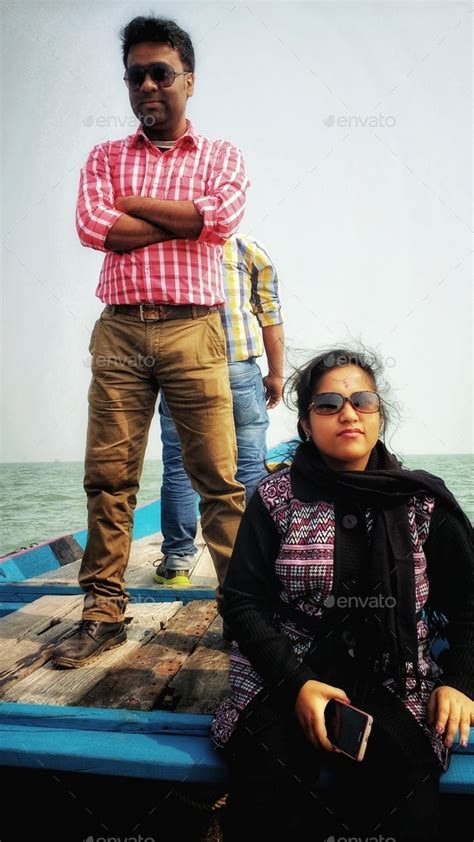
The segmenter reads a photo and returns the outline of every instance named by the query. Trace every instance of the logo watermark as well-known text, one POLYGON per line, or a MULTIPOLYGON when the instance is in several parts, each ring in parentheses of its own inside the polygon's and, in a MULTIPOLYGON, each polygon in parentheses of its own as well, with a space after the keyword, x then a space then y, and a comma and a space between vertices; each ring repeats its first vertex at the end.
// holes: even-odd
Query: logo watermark
MULTIPOLYGON (((348 354, 343 354, 337 355, 330 351, 324 358, 323 362, 325 367, 329 369, 337 367, 344 367, 350 365, 354 365, 359 367, 363 367, 367 365, 376 365, 378 361, 376 357, 371 353, 366 354, 355 352, 348 354)), ((395 366, 397 361, 394 357, 389 356, 380 360, 386 368, 391 368, 395 366)))
POLYGON ((376 836, 366 836, 362 837, 358 836, 330 836, 326 838, 325 842, 397 842, 396 837, 385 837, 380 834, 376 836))
POLYGON ((99 128, 129 128, 136 129, 138 121, 145 126, 151 126, 155 125, 155 117, 151 114, 145 115, 140 112, 137 116, 133 115, 95 115, 89 114, 82 118, 82 124, 86 127, 90 127, 95 126, 99 128))
POLYGON ((392 596, 386 596, 381 595, 373 596, 359 596, 355 595, 349 596, 337 596, 331 595, 325 599, 323 605, 328 608, 336 607, 345 609, 348 608, 368 608, 375 609, 392 608, 396 606, 397 600, 392 596))
MULTIPOLYGON (((103 610, 105 614, 110 614, 112 610, 115 615, 122 615, 125 611, 129 602, 127 596, 113 596, 107 597, 95 596, 91 594, 86 594, 84 602, 85 609, 103 610)), ((153 594, 148 595, 134 594, 133 605, 151 605, 159 603, 159 592, 154 590, 153 594)))
POLYGON ((83 842, 159 842, 155 837, 143 836, 140 833, 138 836, 134 836, 118 837, 114 836, 104 837, 103 836, 95 837, 91 835, 84 839, 83 842))
POLYGON ((372 115, 337 115, 331 114, 324 118, 323 122, 326 127, 357 128, 393 128, 397 123, 396 118, 392 115, 386 116, 382 114, 372 115))
MULTIPOLYGON (((98 354, 94 359, 95 368, 103 368, 107 369, 128 367, 129 368, 151 368, 157 363, 157 359, 152 355, 145 355, 138 354, 123 358, 115 357, 110 357, 98 354)), ((83 359, 83 365, 90 368, 92 364, 92 356, 83 359)))
MULTIPOLYGON (((159 362, 159 358, 149 355, 144 355, 137 353, 122 358, 100 354, 95 355, 89 354, 82 359, 82 365, 86 368, 92 368, 93 362, 96 369, 133 368, 150 370, 159 362)), ((397 359, 391 356, 376 358, 370 354, 365 356, 357 353, 336 355, 331 352, 324 357, 323 364, 329 370, 339 367, 353 365, 364 368, 368 366, 377 368, 381 366, 388 369, 397 366, 397 359)))

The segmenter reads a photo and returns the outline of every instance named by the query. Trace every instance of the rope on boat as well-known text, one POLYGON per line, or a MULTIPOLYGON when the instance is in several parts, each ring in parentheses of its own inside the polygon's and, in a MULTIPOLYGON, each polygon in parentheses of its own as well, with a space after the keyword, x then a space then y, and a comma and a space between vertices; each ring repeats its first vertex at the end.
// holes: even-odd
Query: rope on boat
POLYGON ((204 801, 193 798, 176 789, 173 789, 173 795, 188 806, 193 808, 202 812, 216 812, 225 807, 228 797, 227 793, 213 801, 204 801))

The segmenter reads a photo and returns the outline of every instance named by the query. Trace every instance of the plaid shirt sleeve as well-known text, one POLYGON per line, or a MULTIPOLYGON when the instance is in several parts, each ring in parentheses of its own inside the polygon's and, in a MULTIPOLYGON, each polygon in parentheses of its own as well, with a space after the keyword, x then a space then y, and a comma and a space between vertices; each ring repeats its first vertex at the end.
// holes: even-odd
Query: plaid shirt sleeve
POLYGON ((221 245, 235 233, 243 216, 245 205, 245 194, 250 183, 246 176, 242 155, 238 149, 227 142, 220 140, 208 185, 206 196, 194 199, 194 204, 203 219, 203 227, 197 241, 221 245))
POLYGON ((250 261, 249 272, 251 276, 251 302, 252 310, 262 328, 268 326, 282 324, 280 297, 279 299, 279 285, 277 272, 266 250, 259 243, 254 243, 252 249, 248 251, 247 256, 250 261))
POLYGON ((107 150, 107 144, 101 144, 94 147, 89 155, 85 165, 81 171, 77 206, 76 211, 76 228, 82 245, 102 251, 108 251, 104 245, 105 240, 112 226, 123 214, 114 208, 114 193, 107 150))

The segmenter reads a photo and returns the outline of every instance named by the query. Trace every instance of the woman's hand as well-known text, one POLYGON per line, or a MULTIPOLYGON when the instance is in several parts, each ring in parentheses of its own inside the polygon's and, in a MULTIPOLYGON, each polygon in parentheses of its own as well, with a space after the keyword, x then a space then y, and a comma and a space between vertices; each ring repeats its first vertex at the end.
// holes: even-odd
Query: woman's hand
POLYGON ((461 692, 449 686, 442 686, 435 689, 430 696, 427 709, 427 723, 436 727, 436 731, 440 734, 445 733, 444 744, 447 748, 451 748, 458 728, 460 733, 460 745, 467 746, 469 738, 469 728, 474 719, 474 702, 461 692))
POLYGON ((327 751, 338 751, 332 745, 327 737, 324 714, 327 703, 332 699, 336 699, 346 703, 351 702, 342 689, 313 680, 309 680, 303 685, 298 694, 295 705, 295 711, 297 719, 307 739, 317 748, 322 748, 327 751))

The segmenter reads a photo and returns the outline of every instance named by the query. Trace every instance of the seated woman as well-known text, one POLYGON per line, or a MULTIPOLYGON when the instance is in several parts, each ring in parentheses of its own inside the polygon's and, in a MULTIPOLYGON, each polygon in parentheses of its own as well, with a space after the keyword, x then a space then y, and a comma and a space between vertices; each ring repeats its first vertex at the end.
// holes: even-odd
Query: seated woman
POLYGON ((314 358, 294 379, 300 438, 292 463, 261 481, 244 514, 225 584, 222 614, 234 635, 230 672, 232 695, 217 709, 212 728, 213 740, 225 749, 231 767, 224 840, 297 840, 302 832, 312 840, 359 836, 401 840, 436 840, 439 820, 438 783, 459 728, 460 743, 467 744, 473 710, 474 576, 472 527, 441 479, 423 471, 405 470, 382 442, 388 407, 378 394, 377 367, 367 356, 340 348, 314 358), (327 737, 324 709, 331 699, 349 702, 375 718, 364 759, 359 763, 334 750, 327 737), (450 641, 441 667, 431 654, 433 639, 441 633, 450 641), (321 763, 332 771, 335 787, 320 786, 321 763))

